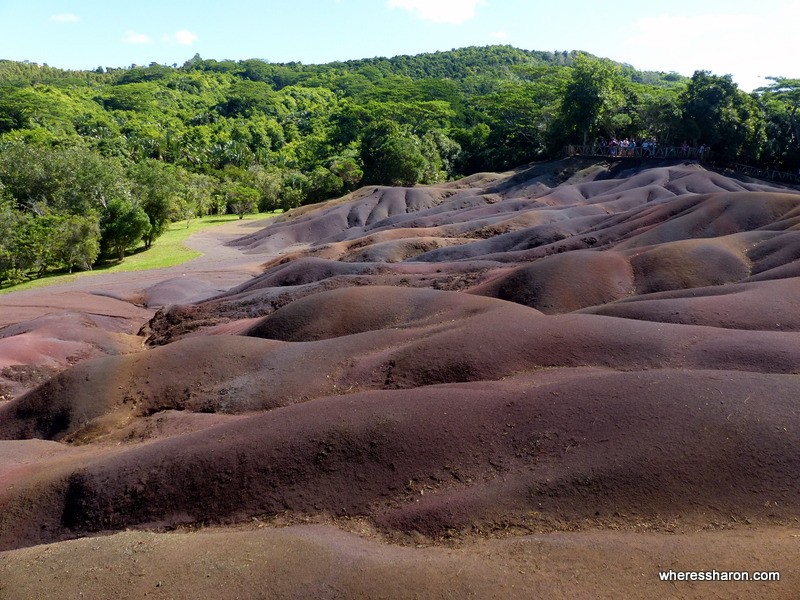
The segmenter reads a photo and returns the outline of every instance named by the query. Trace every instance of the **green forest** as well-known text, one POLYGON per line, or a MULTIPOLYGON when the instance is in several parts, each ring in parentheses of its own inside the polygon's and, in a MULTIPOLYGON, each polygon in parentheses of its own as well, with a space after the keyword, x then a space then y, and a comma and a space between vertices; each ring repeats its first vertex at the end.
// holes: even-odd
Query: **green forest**
POLYGON ((771 86, 746 94, 729 77, 698 70, 690 79, 674 73, 646 72, 579 52, 538 52, 491 45, 418 55, 336 62, 322 65, 276 64, 261 60, 206 60, 197 55, 184 64, 72 71, 24 62, 0 61, 0 283, 14 283, 55 270, 89 269, 100 260, 120 260, 133 248, 150 246, 171 222, 211 214, 287 209, 336 197, 367 184, 404 185, 437 183, 479 171, 496 171, 559 155, 566 143, 614 137, 657 140, 659 144, 706 144, 719 158, 795 172, 800 166, 798 111, 800 104, 800 80, 773 77, 771 86))

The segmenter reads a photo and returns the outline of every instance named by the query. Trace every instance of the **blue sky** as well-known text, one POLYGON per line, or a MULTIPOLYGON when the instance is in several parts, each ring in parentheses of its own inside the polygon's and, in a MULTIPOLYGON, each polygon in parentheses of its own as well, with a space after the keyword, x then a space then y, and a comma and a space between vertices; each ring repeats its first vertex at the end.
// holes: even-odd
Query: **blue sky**
POLYGON ((730 73, 744 90, 766 83, 759 76, 779 75, 800 78, 800 62, 796 61, 800 0, 671 0, 597 2, 593 0, 527 0, 229 0, 210 3, 199 0, 145 0, 114 2, 107 0, 0 0, 0 58, 37 62, 68 69, 90 69, 99 66, 116 67, 150 63, 181 64, 198 52, 203 58, 226 59, 262 58, 274 62, 298 61, 308 63, 445 50, 469 45, 506 44, 533 50, 584 50, 644 69, 680 72, 689 76, 697 68, 720 74, 730 73))

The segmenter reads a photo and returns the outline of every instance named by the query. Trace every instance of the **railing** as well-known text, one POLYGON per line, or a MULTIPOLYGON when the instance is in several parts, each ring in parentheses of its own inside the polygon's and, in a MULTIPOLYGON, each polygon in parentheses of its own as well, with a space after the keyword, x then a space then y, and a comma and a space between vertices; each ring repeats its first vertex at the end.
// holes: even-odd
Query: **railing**
POLYGON ((585 156, 616 158, 634 157, 639 158, 691 159, 698 160, 711 160, 712 154, 711 149, 691 147, 648 145, 647 147, 637 146, 633 148, 595 144, 587 145, 569 145, 565 147, 565 155, 570 156, 578 155, 585 156))
POLYGON ((796 174, 763 167, 757 167, 735 163, 731 168, 736 172, 744 175, 762 179, 768 179, 792 183, 796 184, 800 184, 800 174, 796 174))
POLYGON ((736 163, 729 163, 714 161, 717 157, 709 149, 677 146, 655 146, 628 148, 596 144, 587 145, 568 145, 563 149, 566 156, 583 156, 613 158, 624 158, 628 157, 641 158, 692 159, 702 161, 714 162, 717 167, 730 169, 737 173, 756 178, 785 182, 793 184, 800 184, 800 173, 795 174, 765 167, 758 167, 736 163))

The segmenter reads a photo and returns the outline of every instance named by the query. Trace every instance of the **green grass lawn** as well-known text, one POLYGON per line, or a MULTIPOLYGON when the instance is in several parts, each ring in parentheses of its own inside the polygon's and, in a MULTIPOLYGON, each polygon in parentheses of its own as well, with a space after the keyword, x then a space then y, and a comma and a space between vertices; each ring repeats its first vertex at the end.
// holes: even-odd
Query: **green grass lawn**
MULTIPOLYGON (((185 221, 176 222, 170 225, 168 229, 162 236, 155 240, 148 251, 140 248, 127 255, 123 261, 106 261, 95 266, 93 270, 74 273, 49 273, 40 278, 9 287, 0 287, 0 294, 16 291, 31 289, 59 283, 74 281, 78 278, 104 273, 139 271, 175 266, 189 261, 200 256, 200 253, 189 248, 182 243, 189 237, 199 231, 238 220, 238 215, 214 215, 192 220, 187 228, 185 221)), ((279 213, 279 210, 274 213, 263 213, 244 216, 244 220, 256 220, 279 213)))

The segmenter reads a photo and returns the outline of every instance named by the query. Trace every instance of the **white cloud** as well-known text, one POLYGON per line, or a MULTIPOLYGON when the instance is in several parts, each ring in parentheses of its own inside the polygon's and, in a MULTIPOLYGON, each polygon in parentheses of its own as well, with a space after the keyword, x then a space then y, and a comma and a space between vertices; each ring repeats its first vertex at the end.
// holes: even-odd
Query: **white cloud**
POLYGON ((796 34, 794 30, 798 16, 798 7, 786 5, 778 14, 765 15, 755 11, 751 13, 744 12, 690 16, 666 14, 640 19, 631 35, 616 52, 608 52, 613 58, 627 62, 640 69, 648 70, 675 71, 689 76, 696 70, 708 70, 718 75, 731 74, 741 88, 748 91, 767 83, 762 77, 777 74, 793 77, 800 76, 796 59, 796 34))
POLYGON ((129 29, 125 33, 122 39, 123 42, 131 44, 148 44, 153 40, 146 34, 138 33, 129 29))
POLYGON ((181 45, 191 45, 198 39, 197 35, 187 30, 181 30, 176 32, 174 37, 177 43, 181 45))
POLYGON ((495 31, 489 33, 489 37, 492 39, 499 40, 507 40, 509 36, 508 36, 507 32, 503 31, 495 31))
POLYGON ((475 17, 477 6, 486 4, 486 0, 388 0, 388 7, 399 8, 412 12, 420 19, 441 23, 460 24, 475 17))
POLYGON ((80 21, 80 17, 74 14, 68 13, 62 14, 55 14, 50 16, 50 20, 53 21, 63 23, 76 23, 80 21))

